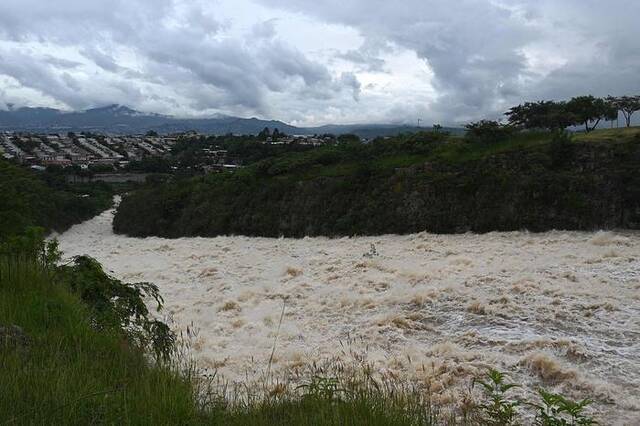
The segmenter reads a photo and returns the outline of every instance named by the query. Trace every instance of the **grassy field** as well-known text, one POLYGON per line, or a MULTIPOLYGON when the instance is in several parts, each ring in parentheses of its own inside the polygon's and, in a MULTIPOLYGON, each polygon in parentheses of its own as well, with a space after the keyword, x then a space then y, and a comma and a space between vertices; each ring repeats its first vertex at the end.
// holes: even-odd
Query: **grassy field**
POLYGON ((575 141, 586 141, 584 142, 593 141, 621 143, 628 142, 634 139, 640 137, 640 127, 631 127, 629 128, 600 129, 587 133, 583 132, 575 134, 575 141))
MULTIPOLYGON (((478 144, 466 143, 460 138, 451 138, 448 143, 439 147, 427 160, 433 161, 442 160, 452 162, 462 162, 479 159, 492 155, 513 151, 542 148, 548 146, 552 141, 552 135, 547 132, 533 132, 529 132, 516 134, 504 141, 488 144, 478 144)), ((601 129, 587 133, 581 132, 572 134, 571 139, 573 143, 614 143, 618 144, 627 143, 640 138, 640 127, 633 127, 629 128, 601 129)))
MULTIPOLYGON (((552 135, 548 132, 531 131, 516 134, 506 140, 494 143, 470 143, 460 136, 450 136, 442 143, 427 152, 421 154, 397 152, 388 154, 372 159, 370 166, 377 170, 390 170, 407 167, 427 161, 442 161, 452 163, 461 163, 481 159, 488 156, 520 150, 542 149, 548 146, 552 141, 552 135)), ((576 133, 571 136, 573 143, 627 143, 640 137, 640 127, 632 127, 630 128, 602 129, 593 131, 589 133, 582 132, 576 133)), ((336 164, 324 165, 317 164, 310 168, 300 170, 299 175, 304 179, 312 179, 320 177, 334 177, 351 175, 357 169, 361 159, 354 159, 340 162, 336 164)), ((406 139, 420 138, 420 133, 412 136, 407 136, 406 139)))

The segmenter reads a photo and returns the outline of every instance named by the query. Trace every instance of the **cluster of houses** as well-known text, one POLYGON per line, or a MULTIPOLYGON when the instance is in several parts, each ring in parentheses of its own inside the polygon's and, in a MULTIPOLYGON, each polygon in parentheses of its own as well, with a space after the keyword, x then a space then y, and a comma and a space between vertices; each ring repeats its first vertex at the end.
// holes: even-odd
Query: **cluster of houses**
POLYGON ((290 136, 284 136, 277 138, 267 137, 264 143, 272 145, 285 145, 294 144, 316 146, 321 146, 327 144, 335 143, 335 137, 330 136, 292 135, 290 136))
MULTIPOLYGON (((153 134, 125 136, 111 136, 88 133, 44 134, 13 132, 0 132, 0 157, 16 162, 36 170, 44 170, 49 166, 59 166, 64 168, 73 166, 82 169, 93 169, 97 166, 107 166, 117 171, 130 169, 126 167, 132 162, 152 157, 167 157, 171 155, 171 150, 179 140, 199 139, 204 136, 194 132, 163 136, 153 134)), ((234 170, 240 167, 241 162, 234 158, 229 157, 228 152, 215 146, 200 150, 198 158, 200 162, 186 167, 187 169, 198 170, 208 173, 234 170)), ((273 145, 285 145, 294 144, 316 146, 335 143, 336 139, 332 136, 286 135, 282 134, 277 137, 269 137, 261 143, 273 145)))
POLYGON ((55 165, 64 167, 76 165, 82 168, 87 168, 94 165, 125 166, 132 161, 139 161, 146 157, 161 156, 167 154, 177 141, 177 137, 145 136, 120 136, 116 137, 99 135, 71 134, 60 135, 56 134, 0 133, 0 157, 37 168, 55 165))

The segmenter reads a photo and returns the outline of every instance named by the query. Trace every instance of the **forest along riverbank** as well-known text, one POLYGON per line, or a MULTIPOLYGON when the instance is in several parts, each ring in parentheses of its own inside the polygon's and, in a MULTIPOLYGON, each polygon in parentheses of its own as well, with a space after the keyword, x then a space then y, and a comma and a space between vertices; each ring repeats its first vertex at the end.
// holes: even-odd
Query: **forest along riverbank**
POLYGON ((261 376, 266 370, 276 334, 280 327, 272 371, 276 375, 312 362, 330 359, 349 361, 362 356, 382 371, 424 382, 429 380, 439 399, 445 402, 469 386, 470 377, 492 366, 509 373, 515 382, 525 385, 521 393, 533 393, 539 385, 575 398, 593 397, 595 409, 617 424, 640 422, 640 286, 640 232, 548 232, 534 235, 526 232, 450 235, 426 234, 336 239, 306 238, 297 240, 238 237, 164 239, 158 238, 135 239, 112 234, 113 211, 109 211, 73 228, 59 237, 65 255, 89 254, 119 278, 129 281, 149 281, 158 285, 166 301, 166 313, 171 316, 177 329, 194 328, 193 353, 203 367, 214 369, 232 381, 261 376), (279 328, 283 303, 286 311, 279 328))
POLYGON ((273 237, 403 235, 426 231, 439 234, 526 230, 541 232, 557 229, 588 231, 600 229, 640 229, 640 134, 636 128, 625 131, 600 131, 592 135, 565 136, 547 132, 526 132, 505 140, 476 141, 429 132, 374 141, 369 144, 341 144, 323 147, 307 152, 294 152, 266 159, 234 173, 213 174, 186 179, 174 178, 162 183, 145 186, 125 196, 114 219, 114 232, 135 237, 212 237, 230 235, 273 237))

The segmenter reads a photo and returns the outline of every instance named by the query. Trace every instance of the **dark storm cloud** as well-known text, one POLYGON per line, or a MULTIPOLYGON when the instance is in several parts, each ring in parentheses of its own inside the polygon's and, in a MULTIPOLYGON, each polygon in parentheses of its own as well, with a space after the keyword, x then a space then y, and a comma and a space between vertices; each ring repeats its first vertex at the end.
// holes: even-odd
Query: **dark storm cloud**
POLYGON ((277 19, 272 19, 260 22, 254 25, 252 31, 252 36, 256 39, 272 39, 276 36, 277 32, 276 31, 276 27, 277 19))
POLYGON ((77 105, 78 101, 76 90, 78 89, 76 82, 72 80, 69 76, 63 77, 65 74, 58 75, 57 73, 53 72, 51 66, 44 61, 39 60, 30 55, 24 54, 17 50, 13 50, 1 55, 0 56, 0 73, 12 78, 24 86, 38 90, 47 95, 73 105, 77 105))
POLYGON ((363 70, 371 72, 384 72, 385 61, 381 58, 366 54, 360 50, 349 50, 349 51, 342 53, 337 54, 336 57, 349 61, 360 66, 363 70))
POLYGON ((60 69, 74 69, 80 67, 82 63, 75 61, 68 60, 50 55, 43 55, 46 62, 60 69))
POLYGON ((122 72, 126 68, 119 66, 115 58, 111 56, 99 49, 94 46, 89 46, 81 49, 80 52, 84 57, 92 61, 94 64, 103 69, 110 72, 122 72))
POLYGON ((429 64, 435 74, 435 84, 443 102, 435 107, 459 112, 491 109, 496 99, 501 97, 504 85, 517 90, 518 77, 525 68, 525 59, 517 50, 534 36, 533 31, 513 16, 512 12, 504 7, 496 6, 489 2, 464 0, 458 2, 409 0, 399 5, 394 2, 375 0, 354 0, 345 8, 339 0, 312 2, 300 0, 265 0, 264 3, 313 15, 325 20, 358 28, 366 39, 382 37, 400 46, 414 51, 429 64))

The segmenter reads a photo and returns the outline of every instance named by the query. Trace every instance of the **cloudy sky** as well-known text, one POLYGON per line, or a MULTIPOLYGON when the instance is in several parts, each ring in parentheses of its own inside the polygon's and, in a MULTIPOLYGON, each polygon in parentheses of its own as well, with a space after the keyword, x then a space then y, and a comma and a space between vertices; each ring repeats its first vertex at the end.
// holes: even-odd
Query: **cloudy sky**
POLYGON ((303 126, 330 123, 386 122, 461 124, 475 118, 496 118, 510 106, 524 100, 561 99, 580 94, 608 95, 640 92, 640 0, 624 0, 182 0, 0 0, 0 106, 49 106, 74 111, 118 102, 142 111, 187 116, 210 116, 217 113, 279 119, 303 126))

